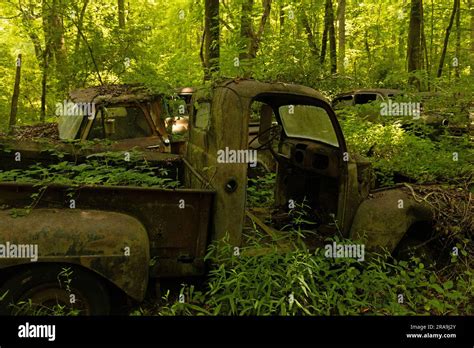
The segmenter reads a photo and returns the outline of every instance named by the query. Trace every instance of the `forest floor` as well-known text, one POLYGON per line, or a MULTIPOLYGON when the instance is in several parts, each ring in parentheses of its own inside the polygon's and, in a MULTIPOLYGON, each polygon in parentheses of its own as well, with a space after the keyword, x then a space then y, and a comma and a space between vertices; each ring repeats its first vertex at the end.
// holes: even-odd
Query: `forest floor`
MULTIPOLYGON (((39 124, 27 126, 23 126, 15 127, 13 131, 12 136, 18 140, 44 139, 53 140, 59 140, 59 132, 57 123, 43 123, 39 124)), ((8 136, 8 134, 0 132, 0 137, 8 136)))

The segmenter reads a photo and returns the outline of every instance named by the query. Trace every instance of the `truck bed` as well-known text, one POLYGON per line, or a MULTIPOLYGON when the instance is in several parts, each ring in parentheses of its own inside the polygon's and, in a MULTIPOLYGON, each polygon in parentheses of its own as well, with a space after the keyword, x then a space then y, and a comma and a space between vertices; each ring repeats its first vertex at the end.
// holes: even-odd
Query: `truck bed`
MULTIPOLYGON (((183 269, 187 275, 196 275, 204 273, 204 264, 203 260, 209 240, 211 211, 215 193, 213 190, 147 188, 123 186, 84 186, 78 187, 63 185, 50 185, 41 187, 33 184, 10 182, 0 182, 0 210, 12 212, 27 207, 34 209, 70 209, 70 203, 73 198, 77 210, 94 210, 124 213, 137 219, 145 228, 148 234, 150 245, 150 257, 156 261, 149 274, 155 277, 166 277, 183 276, 183 269)), ((113 221, 110 225, 110 233, 114 234, 114 226, 113 221)), ((57 224, 61 224, 61 215, 59 211, 57 224)), ((22 219, 21 214, 16 219, 22 219)))

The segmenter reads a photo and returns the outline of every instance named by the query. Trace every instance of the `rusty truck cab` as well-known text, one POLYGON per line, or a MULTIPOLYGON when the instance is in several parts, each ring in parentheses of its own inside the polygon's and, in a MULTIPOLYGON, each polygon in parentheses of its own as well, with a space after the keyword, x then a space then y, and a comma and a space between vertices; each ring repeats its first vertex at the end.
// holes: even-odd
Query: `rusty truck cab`
POLYGON ((319 92, 307 87, 281 83, 266 83, 249 80, 228 80, 210 88, 201 88, 195 92, 193 109, 190 116, 189 141, 185 159, 206 180, 207 184, 190 175, 186 175, 187 185, 194 188, 201 188, 205 185, 211 185, 217 192, 213 215, 214 237, 220 239, 228 233, 232 245, 240 245, 245 214, 246 190, 249 164, 234 160, 222 161, 220 154, 249 150, 249 135, 248 131, 251 114, 257 104, 261 111, 260 128, 256 141, 261 144, 260 149, 271 151, 277 162, 275 196, 276 206, 286 208, 290 201, 305 202, 322 217, 321 223, 328 224, 337 220, 339 229, 347 234, 357 207, 364 198, 365 192, 360 192, 356 163, 348 155, 343 135, 335 115, 328 102, 319 92))

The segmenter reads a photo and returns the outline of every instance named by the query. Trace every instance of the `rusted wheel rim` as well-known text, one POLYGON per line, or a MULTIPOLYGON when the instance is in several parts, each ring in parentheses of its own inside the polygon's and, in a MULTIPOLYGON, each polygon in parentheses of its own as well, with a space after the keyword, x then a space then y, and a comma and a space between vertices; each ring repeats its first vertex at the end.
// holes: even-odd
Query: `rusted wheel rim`
POLYGON ((24 294, 23 293, 21 301, 27 301, 31 300, 33 310, 46 308, 51 309, 56 305, 65 306, 66 310, 78 310, 80 315, 90 315, 91 311, 90 305, 80 293, 76 289, 72 288, 68 292, 67 289, 58 287, 57 283, 48 283, 33 287, 24 294), (71 303, 71 295, 74 295, 74 303, 71 303))

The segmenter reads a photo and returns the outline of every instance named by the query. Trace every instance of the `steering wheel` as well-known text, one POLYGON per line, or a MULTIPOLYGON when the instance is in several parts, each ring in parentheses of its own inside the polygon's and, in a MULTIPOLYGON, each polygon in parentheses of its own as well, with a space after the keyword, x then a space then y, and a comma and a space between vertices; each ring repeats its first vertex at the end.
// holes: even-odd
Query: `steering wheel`
MULTIPOLYGON (((269 140, 262 144, 256 148, 254 149, 258 150, 267 149, 265 148, 271 149, 271 145, 275 139, 279 137, 280 136, 280 132, 276 132, 273 134, 271 134, 269 140)), ((275 125, 271 127, 270 127, 264 131, 260 134, 259 134, 251 140, 248 144, 248 148, 251 148, 251 145, 258 139, 264 135, 274 130, 282 128, 279 126, 281 125, 275 125)))

